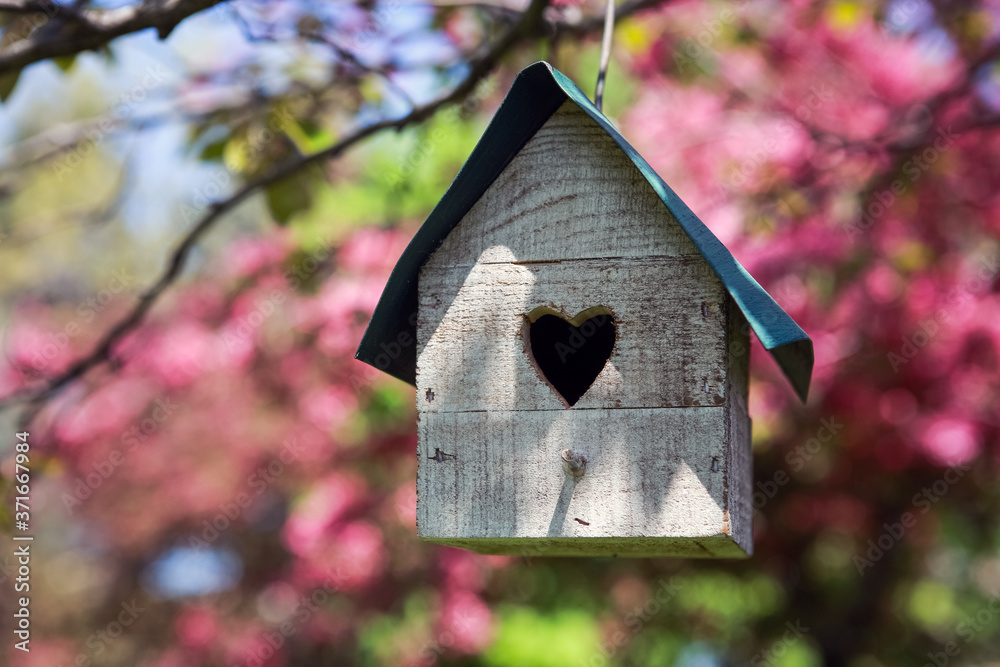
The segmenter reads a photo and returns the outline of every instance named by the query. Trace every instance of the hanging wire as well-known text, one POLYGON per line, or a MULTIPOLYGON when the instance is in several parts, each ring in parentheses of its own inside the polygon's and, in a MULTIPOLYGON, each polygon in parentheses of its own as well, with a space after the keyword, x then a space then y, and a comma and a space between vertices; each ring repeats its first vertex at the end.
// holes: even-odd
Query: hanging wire
POLYGON ((615 0, 607 0, 605 20, 602 43, 602 48, 598 76, 595 91, 595 105, 598 110, 602 112, 604 90, 606 75, 610 59, 612 38, 615 20, 615 0))

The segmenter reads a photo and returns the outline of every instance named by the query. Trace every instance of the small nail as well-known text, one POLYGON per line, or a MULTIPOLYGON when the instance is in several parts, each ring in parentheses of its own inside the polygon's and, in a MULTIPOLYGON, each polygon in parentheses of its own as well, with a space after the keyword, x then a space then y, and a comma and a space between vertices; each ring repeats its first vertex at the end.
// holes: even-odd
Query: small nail
POLYGON ((564 449, 561 453, 561 457, 563 468, 566 474, 578 478, 582 477, 585 473, 587 462, 587 456, 581 453, 575 453, 570 449, 564 449))

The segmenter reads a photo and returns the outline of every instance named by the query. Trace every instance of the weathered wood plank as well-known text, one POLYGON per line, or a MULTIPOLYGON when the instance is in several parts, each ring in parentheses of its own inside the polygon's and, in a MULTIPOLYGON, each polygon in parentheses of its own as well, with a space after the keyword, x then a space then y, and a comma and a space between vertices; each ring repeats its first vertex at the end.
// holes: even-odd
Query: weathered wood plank
MULTIPOLYGON (((526 350, 525 315, 537 306, 546 305, 570 317, 591 306, 605 306, 614 314, 618 335, 612 355, 598 378, 573 409, 722 405, 725 400, 727 351, 725 302, 729 298, 722 285, 700 257, 613 260, 585 260, 551 263, 478 265, 474 267, 427 268, 421 273, 418 329, 417 402, 420 412, 487 410, 550 410, 565 407, 560 397, 539 374, 526 350)), ((573 363, 573 354, 565 354, 566 363, 573 363)))
POLYGON ((752 554, 744 552, 728 534, 715 536, 693 538, 683 537, 616 537, 594 538, 585 537, 448 539, 424 538, 431 542, 461 548, 484 554, 517 556, 530 560, 536 558, 574 556, 590 557, 683 558, 745 558, 752 554))
POLYGON ((733 479, 727 457, 727 410, 721 406, 708 408, 612 409, 506 412, 422 413, 419 420, 418 534, 427 540, 475 549, 479 538, 482 551, 529 554, 545 543, 547 555, 590 553, 630 555, 743 555, 743 550, 731 533, 727 489, 743 482, 733 479), (585 475, 576 482, 564 472, 559 452, 568 448, 586 454, 588 461, 585 475), (603 538, 573 545, 558 538, 603 538))
POLYGON ((752 461, 746 410, 749 339, 744 319, 714 273, 640 173, 603 130, 575 105, 567 102, 525 146, 423 267, 419 281, 417 396, 419 413, 418 532, 424 539, 483 552, 532 556, 583 555, 743 557, 752 551, 752 461), (588 392, 570 410, 537 370, 530 354, 525 315, 541 305, 570 317, 597 305, 611 310, 618 328, 612 355, 588 392), (585 475, 577 480, 564 473, 560 451, 583 451, 589 459, 585 475))
POLYGON ((726 302, 728 349, 727 389, 726 394, 728 459, 730 472, 727 477, 726 504, 729 512, 730 528, 733 538, 747 554, 753 554, 752 524, 753 516, 752 498, 753 492, 753 462, 751 440, 751 422, 748 412, 749 366, 750 347, 749 342, 749 325, 736 303, 729 297, 726 302))
POLYGON ((471 265, 480 262, 534 261, 610 257, 699 256, 698 251, 641 173, 601 127, 575 104, 568 100, 522 149, 427 262, 433 267, 471 265))

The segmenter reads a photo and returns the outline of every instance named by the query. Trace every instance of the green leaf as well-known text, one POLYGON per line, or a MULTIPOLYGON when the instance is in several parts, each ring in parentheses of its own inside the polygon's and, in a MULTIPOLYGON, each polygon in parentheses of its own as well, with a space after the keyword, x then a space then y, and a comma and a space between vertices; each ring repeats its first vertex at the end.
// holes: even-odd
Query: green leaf
POLYGON ((333 135, 327 130, 313 121, 306 119, 301 121, 293 117, 286 109, 284 112, 278 111, 272 111, 273 117, 281 119, 280 128, 301 153, 308 155, 323 149, 333 143, 333 135))
POLYGON ((250 164, 251 149, 245 136, 241 134, 234 136, 229 140, 225 144, 222 157, 225 164, 232 172, 245 172, 248 168, 250 164))
POLYGON ((5 102, 13 91, 18 81, 21 71, 21 70, 0 75, 0 102, 5 102))
POLYGON ((299 125, 309 138, 315 138, 319 136, 323 136, 327 134, 327 132, 316 120, 309 118, 305 118, 298 121, 299 125))
POLYGON ((591 615, 579 610, 561 609, 547 615, 526 607, 513 607, 501 610, 500 615, 501 624, 496 642, 484 653, 484 662, 491 667, 561 667, 565 665, 589 664, 599 643, 600 630, 595 619, 591 615))
POLYGON ((312 189, 307 179, 302 177, 292 177, 279 182, 266 189, 266 198, 268 207, 275 221, 280 225, 284 226, 298 213, 309 209, 312 204, 312 189))
POLYGON ((60 70, 65 73, 69 72, 73 67, 76 61, 76 54, 66 56, 56 57, 52 59, 53 61, 60 70))
POLYGON ((199 155, 199 159, 206 161, 217 161, 222 160, 226 145, 229 141, 229 137, 225 137, 221 139, 207 144, 202 150, 199 155))

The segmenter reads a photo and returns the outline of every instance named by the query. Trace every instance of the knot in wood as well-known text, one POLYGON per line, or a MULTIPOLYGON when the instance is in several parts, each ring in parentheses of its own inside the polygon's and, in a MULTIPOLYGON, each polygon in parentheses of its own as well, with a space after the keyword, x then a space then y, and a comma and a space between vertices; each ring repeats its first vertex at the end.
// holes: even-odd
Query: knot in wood
POLYGON ((585 474, 587 462, 586 455, 579 452, 575 453, 570 449, 564 449, 561 453, 561 457, 563 468, 566 474, 576 478, 580 478, 585 474))

